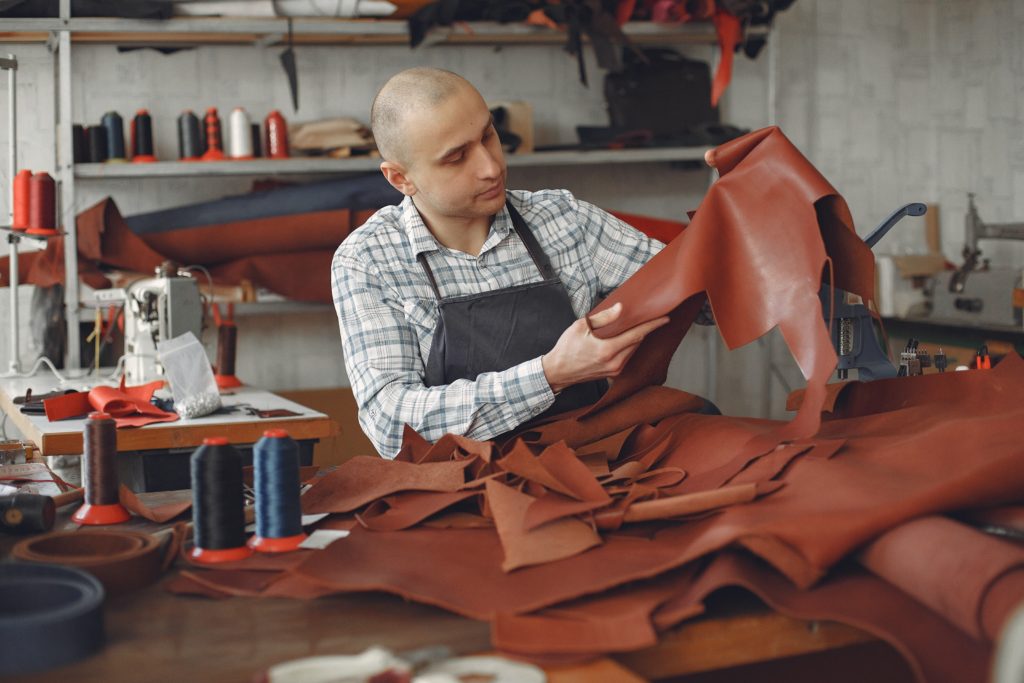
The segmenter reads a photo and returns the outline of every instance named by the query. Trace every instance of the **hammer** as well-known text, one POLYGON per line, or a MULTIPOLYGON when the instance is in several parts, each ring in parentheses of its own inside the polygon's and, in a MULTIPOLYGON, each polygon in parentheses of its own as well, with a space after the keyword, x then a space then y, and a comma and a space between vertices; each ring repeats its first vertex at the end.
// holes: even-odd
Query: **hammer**
POLYGON ((31 493, 20 493, 0 497, 0 531, 21 534, 39 533, 49 531, 54 525, 56 509, 63 506, 84 499, 84 488, 78 488, 53 497, 31 493))

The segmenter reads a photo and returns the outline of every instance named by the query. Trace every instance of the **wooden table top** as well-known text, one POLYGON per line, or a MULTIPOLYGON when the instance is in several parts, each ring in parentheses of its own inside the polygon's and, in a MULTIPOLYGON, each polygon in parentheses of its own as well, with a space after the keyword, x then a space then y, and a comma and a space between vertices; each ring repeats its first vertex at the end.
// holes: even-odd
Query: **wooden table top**
MULTIPOLYGON (((460 655, 489 651, 489 625, 386 594, 339 595, 315 600, 240 598, 217 600, 168 594, 159 584, 131 594, 108 599, 106 616, 107 646, 99 653, 78 663, 44 672, 5 680, 33 683, 46 681, 88 683, 130 680, 140 683, 170 681, 250 683, 270 665, 313 655, 357 654, 374 645, 396 652, 444 644, 460 655)), ((563 683, 598 681, 634 682, 726 668, 736 665, 829 650, 872 640, 871 636, 847 626, 831 622, 810 622, 777 615, 747 596, 730 596, 726 603, 714 605, 713 613, 685 623, 664 635, 658 645, 647 650, 567 667, 546 667, 550 682, 563 683)))
MULTIPOLYGON (((259 410, 285 409, 295 412, 298 416, 278 418, 260 418, 241 411, 204 417, 116 430, 118 451, 136 451, 194 447, 200 445, 205 437, 225 435, 231 443, 255 443, 269 428, 284 428, 295 440, 323 438, 337 434, 337 424, 326 415, 267 391, 245 386, 221 394, 224 407, 249 406, 259 410)), ((82 437, 84 418, 51 422, 44 415, 25 415, 14 402, 14 397, 23 396, 29 387, 37 395, 60 389, 89 387, 83 379, 60 387, 53 375, 43 374, 32 378, 0 380, 0 408, 23 434, 37 445, 43 455, 77 455, 82 453, 82 437)))

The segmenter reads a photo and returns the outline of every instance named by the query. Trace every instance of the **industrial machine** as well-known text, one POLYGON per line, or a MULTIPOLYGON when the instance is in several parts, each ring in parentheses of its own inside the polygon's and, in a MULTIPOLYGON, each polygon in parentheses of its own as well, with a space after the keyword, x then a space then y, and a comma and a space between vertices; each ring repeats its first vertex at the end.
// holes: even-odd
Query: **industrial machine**
MULTIPOLYGON (((830 317, 835 321, 831 326, 832 341, 838 357, 837 368, 838 378, 844 380, 848 378, 850 370, 857 370, 859 380, 865 381, 898 376, 899 370, 891 361, 876 332, 874 318, 866 306, 860 302, 851 302, 849 293, 837 288, 832 290, 832 300, 829 300, 829 286, 823 285, 819 294, 827 325, 830 317)), ((905 216, 923 216, 928 209, 924 203, 912 203, 903 206, 892 213, 865 238, 865 243, 871 248, 905 216)))
POLYGON ((203 318, 203 305, 197 281, 188 273, 180 270, 172 262, 164 262, 156 271, 155 277, 134 281, 125 291, 125 376, 128 384, 140 384, 163 376, 163 369, 157 359, 157 343, 174 338, 191 331, 197 338, 201 337, 203 318))
POLYGON ((932 297, 931 318, 962 325, 1014 327, 1021 328, 1023 323, 1021 309, 1014 306, 1015 290, 1021 290, 1024 273, 1020 268, 991 268, 987 259, 983 259, 978 243, 981 239, 999 239, 1024 240, 1024 222, 1012 223, 986 223, 981 220, 974 202, 974 195, 969 192, 965 226, 965 241, 962 253, 964 262, 956 271, 941 273, 937 276, 932 297))

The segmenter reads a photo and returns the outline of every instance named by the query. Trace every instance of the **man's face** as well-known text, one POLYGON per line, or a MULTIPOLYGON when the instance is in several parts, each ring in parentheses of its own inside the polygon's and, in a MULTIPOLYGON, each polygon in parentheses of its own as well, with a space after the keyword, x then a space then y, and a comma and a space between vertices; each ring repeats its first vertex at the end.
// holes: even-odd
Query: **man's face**
POLYGON ((402 128, 406 154, 406 175, 415 189, 414 195, 420 210, 438 217, 475 218, 490 216, 500 211, 505 201, 506 165, 498 137, 489 111, 480 95, 470 87, 464 87, 436 106, 408 114, 402 128))

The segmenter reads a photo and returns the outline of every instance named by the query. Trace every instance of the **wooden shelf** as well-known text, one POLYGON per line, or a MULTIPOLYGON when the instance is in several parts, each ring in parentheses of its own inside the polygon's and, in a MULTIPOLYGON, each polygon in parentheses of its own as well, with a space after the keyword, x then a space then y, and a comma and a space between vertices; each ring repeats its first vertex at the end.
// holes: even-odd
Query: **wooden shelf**
MULTIPOLYGON (((286 40, 288 18, 212 18, 177 18, 166 20, 147 20, 104 18, 41 19, 5 19, 0 32, 0 42, 46 42, 51 33, 70 31, 73 41, 78 43, 162 45, 245 44, 274 45, 286 40)), ((406 21, 318 18, 292 19, 293 41, 298 44, 409 44, 408 27, 406 21)), ((567 39, 564 31, 518 23, 502 24, 491 22, 461 22, 451 27, 434 27, 424 44, 561 44, 567 39)), ((623 27, 626 35, 636 43, 647 44, 684 43, 715 44, 718 38, 711 23, 667 24, 648 22, 630 22, 623 27)), ((767 33, 767 27, 753 27, 748 34, 767 33)))
MULTIPOLYGON (((98 163, 76 164, 74 168, 75 177, 79 179, 133 179, 216 176, 295 175, 340 174, 374 172, 379 168, 380 158, 363 157, 344 159, 315 158, 263 159, 243 161, 186 162, 170 161, 137 164, 129 163, 98 163)), ((508 155, 506 159, 509 167, 540 167, 626 163, 703 162, 706 147, 671 147, 611 150, 575 151, 556 151, 517 155, 508 155)))

